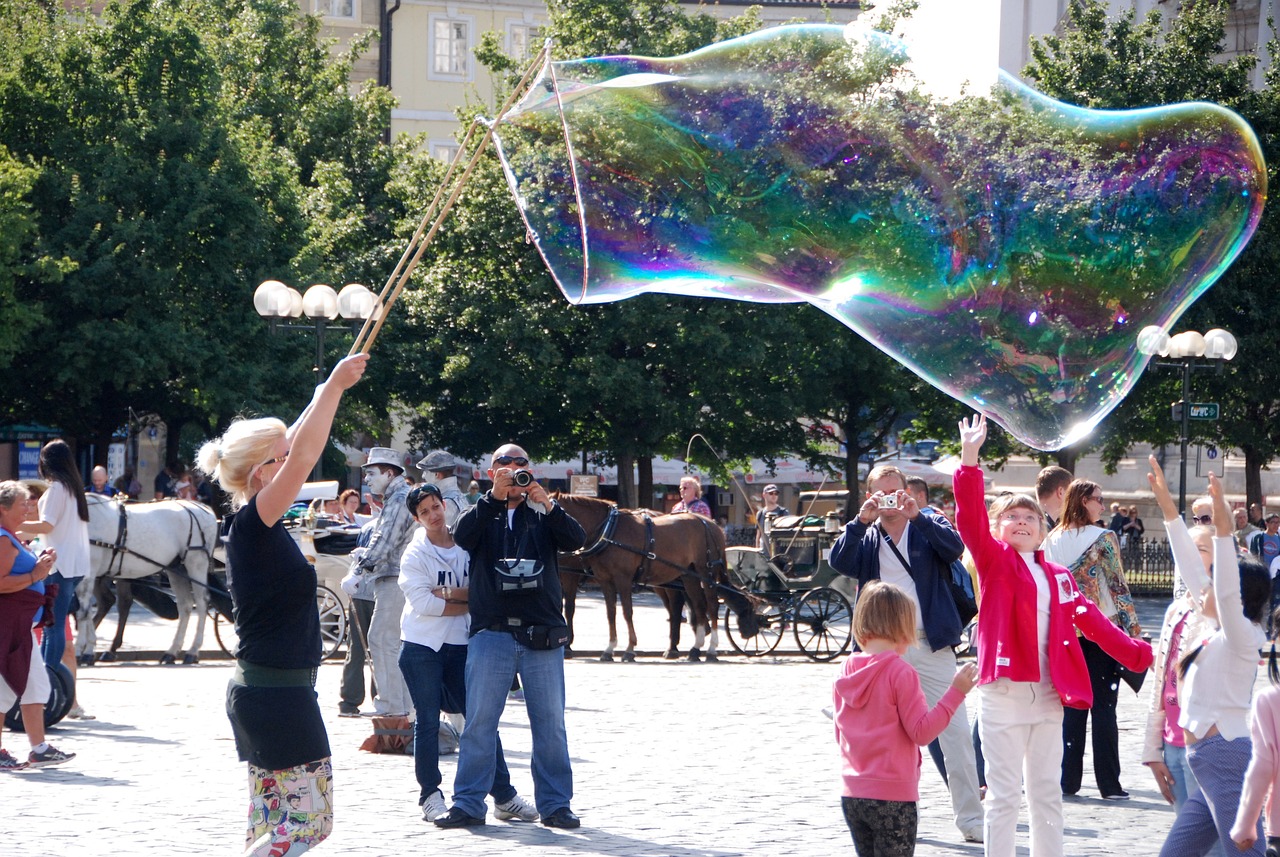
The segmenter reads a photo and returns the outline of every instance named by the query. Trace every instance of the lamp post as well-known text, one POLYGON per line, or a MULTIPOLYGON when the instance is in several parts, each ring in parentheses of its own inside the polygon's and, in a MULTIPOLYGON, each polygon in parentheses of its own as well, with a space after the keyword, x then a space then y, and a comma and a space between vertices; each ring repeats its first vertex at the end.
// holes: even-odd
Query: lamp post
MULTIPOLYGON (((317 385, 323 382, 325 373, 325 331, 346 331, 356 333, 367 319, 375 315, 379 307, 379 300, 368 288, 360 284, 348 284, 339 292, 324 284, 313 285, 303 294, 279 281, 269 280, 260 284, 255 291, 253 300, 256 312, 268 320, 270 333, 275 335, 279 330, 314 331, 316 338, 316 351, 314 369, 317 385), (298 319, 305 315, 308 322, 289 322, 284 319, 298 319), (346 324, 330 324, 339 317, 346 320, 346 324)), ((318 459, 312 474, 313 481, 321 478, 321 460, 318 459)))
MULTIPOLYGON (((1227 362, 1235 357, 1237 350, 1237 342, 1233 335, 1222 329, 1213 329, 1202 335, 1195 331, 1185 331, 1171 337, 1162 328, 1152 325, 1143 329, 1138 336, 1138 350, 1144 354, 1168 359, 1154 361, 1154 366, 1179 369, 1182 374, 1182 400, 1174 405, 1174 414, 1180 421, 1180 479, 1179 514, 1185 514, 1186 506, 1187 460, 1192 404, 1189 400, 1191 375, 1193 371, 1211 369, 1222 372, 1227 362)), ((1216 414, 1202 418, 1216 419, 1216 414)))

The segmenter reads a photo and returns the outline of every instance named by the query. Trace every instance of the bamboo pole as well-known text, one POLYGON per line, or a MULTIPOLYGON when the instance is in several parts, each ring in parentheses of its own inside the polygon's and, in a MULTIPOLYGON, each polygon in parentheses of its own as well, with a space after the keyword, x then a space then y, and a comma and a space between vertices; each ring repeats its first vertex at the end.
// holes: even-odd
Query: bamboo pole
POLYGON ((428 209, 396 266, 379 295, 382 305, 379 311, 365 321, 347 356, 369 352, 391 309, 419 262, 425 250, 437 233, 479 162, 480 158, 492 139, 495 127, 527 91, 548 54, 549 46, 545 44, 532 61, 499 110, 497 115, 470 156, 462 173, 454 182, 454 175, 480 122, 473 120, 428 209))

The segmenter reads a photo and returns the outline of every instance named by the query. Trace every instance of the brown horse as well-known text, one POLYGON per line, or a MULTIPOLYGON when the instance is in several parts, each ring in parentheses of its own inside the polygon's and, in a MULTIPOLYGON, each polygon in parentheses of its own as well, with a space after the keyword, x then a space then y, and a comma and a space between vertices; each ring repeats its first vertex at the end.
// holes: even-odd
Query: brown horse
POLYGON ((729 583, 726 574, 724 532, 711 520, 689 512, 657 516, 645 510, 621 510, 608 500, 561 494, 556 499, 588 534, 584 550, 560 556, 565 615, 572 634, 576 595, 583 572, 595 578, 603 592, 609 626, 609 643, 600 660, 611 661, 617 643, 616 600, 621 596, 623 615, 628 627, 628 646, 621 659, 633 662, 637 639, 633 621, 632 588, 637 583, 656 588, 667 606, 671 620, 671 645, 668 656, 677 648, 680 617, 679 599, 672 597, 682 584, 696 638, 688 656, 690 661, 699 661, 704 644, 708 661, 716 660, 718 591, 748 626, 756 617, 748 598, 729 583))

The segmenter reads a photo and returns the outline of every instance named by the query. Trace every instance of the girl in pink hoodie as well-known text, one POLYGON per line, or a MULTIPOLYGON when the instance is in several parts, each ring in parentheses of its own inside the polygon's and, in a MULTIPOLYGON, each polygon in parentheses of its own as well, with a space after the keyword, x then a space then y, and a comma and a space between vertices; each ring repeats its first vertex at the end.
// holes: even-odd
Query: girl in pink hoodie
POLYGON ((959 668, 950 688, 930 711, 915 671, 901 656, 917 641, 914 603, 897 585, 874 580, 861 589, 853 615, 853 633, 860 649, 849 656, 833 688, 835 733, 842 757, 842 807, 858 857, 909 857, 914 854, 921 758, 919 749, 940 735, 978 677, 974 663, 959 668))

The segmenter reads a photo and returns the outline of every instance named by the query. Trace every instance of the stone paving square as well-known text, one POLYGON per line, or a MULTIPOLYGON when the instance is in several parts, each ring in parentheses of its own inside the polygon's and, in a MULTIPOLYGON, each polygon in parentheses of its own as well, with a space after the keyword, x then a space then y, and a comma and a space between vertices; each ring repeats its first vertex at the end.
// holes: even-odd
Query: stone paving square
MULTIPOLYGON (((854 853, 839 807, 837 755, 830 720, 823 714, 840 661, 819 665, 796 653, 753 661, 733 654, 718 664, 668 663, 650 653, 634 665, 579 658, 567 662, 568 728, 581 830, 560 832, 537 824, 497 822, 472 830, 439 830, 420 819, 410 757, 361 753, 356 747, 373 730, 370 720, 337 718, 338 662, 322 666, 318 688, 334 751, 336 809, 335 832, 315 853, 386 857, 441 852, 487 856, 520 845, 528 855, 633 855, 637 857, 736 857, 740 855, 848 855, 854 853)), ((240 854, 247 804, 245 768, 237 761, 222 705, 232 663, 207 658, 195 668, 132 662, 83 669, 82 699, 97 721, 64 721, 49 733, 54 744, 79 756, 65 766, 0 776, 8 823, 0 854, 35 855, 240 854)), ((1125 804, 1101 801, 1087 772, 1082 796, 1066 801, 1067 855, 1150 854, 1157 851, 1173 819, 1147 770, 1138 764, 1147 696, 1121 691, 1123 782, 1134 798, 1125 804)), ((926 757, 923 770, 918 855, 979 855, 981 846, 963 843, 949 820, 949 803, 939 777, 926 757)), ((516 787, 530 799, 529 732, 522 704, 514 701, 503 716, 503 739, 516 787)), ((599 596, 582 598, 578 618, 580 647, 599 649, 606 636, 599 596)), ((655 600, 640 599, 641 651, 653 653, 665 642, 665 619, 655 600)), ((142 619, 125 634, 139 646, 165 648, 172 633, 172 623, 142 619)), ((1153 600, 1142 607, 1143 623, 1150 628, 1164 606, 1153 600)), ((25 753, 25 736, 5 733, 4 747, 25 753)), ((442 759, 447 795, 456 757, 442 759)), ((1026 850, 1025 809, 1020 854, 1026 850)))

